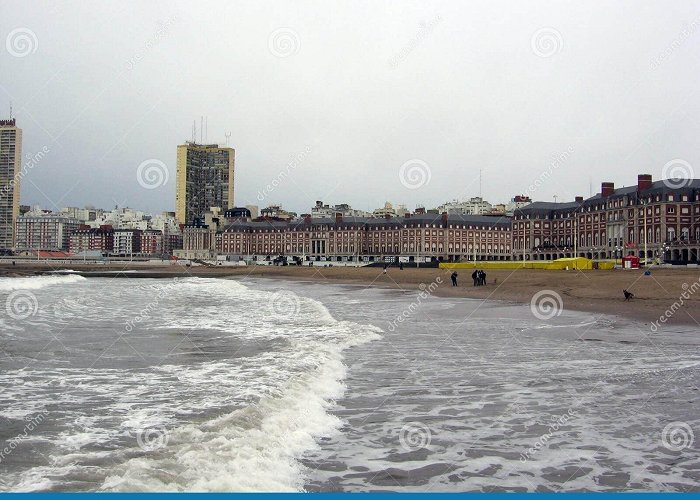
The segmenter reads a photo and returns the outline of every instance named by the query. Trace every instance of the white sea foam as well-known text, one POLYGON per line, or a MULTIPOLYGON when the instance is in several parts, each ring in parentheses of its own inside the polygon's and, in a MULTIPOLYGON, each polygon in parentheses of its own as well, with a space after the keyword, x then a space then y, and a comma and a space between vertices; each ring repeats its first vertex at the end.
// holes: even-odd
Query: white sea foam
POLYGON ((53 285, 62 285, 78 283, 87 279, 77 275, 69 275, 67 276, 43 276, 21 277, 0 278, 0 293, 5 292, 10 292, 14 290, 38 290, 53 285))
POLYGON ((319 301, 284 292, 294 308, 276 312, 271 305, 281 293, 252 289, 236 281, 204 278, 153 280, 124 281, 64 276, 41 280, 42 286, 48 283, 80 282, 81 286, 67 290, 60 297, 36 287, 41 308, 23 333, 29 339, 47 329, 58 329, 69 339, 87 330, 98 332, 90 341, 100 343, 101 335, 105 337, 104 351, 82 342, 64 344, 64 352, 84 350, 89 367, 62 366, 58 360, 49 365, 33 363, 25 369, 7 370, 2 386, 9 403, 0 409, 0 416, 16 419, 25 417, 29 408, 39 412, 47 400, 62 410, 52 412, 58 432, 36 435, 50 444, 49 465, 39 465, 7 479, 0 489, 30 491, 90 479, 93 488, 109 491, 269 491, 301 491, 307 472, 298 459, 307 451, 316 447, 318 438, 333 433, 342 422, 329 412, 344 390, 345 367, 342 354, 347 348, 379 338, 380 329, 352 322, 337 321, 319 301), (156 351, 158 362, 141 370, 108 367, 133 357, 143 338, 163 343, 166 352, 156 351), (152 450, 140 449, 138 437, 146 429, 163 429, 167 434, 167 446, 152 450), (121 325, 138 316, 142 317, 128 333, 121 325), (210 346, 218 352, 212 361, 202 350, 210 346), (172 363, 173 355, 188 362, 172 363))

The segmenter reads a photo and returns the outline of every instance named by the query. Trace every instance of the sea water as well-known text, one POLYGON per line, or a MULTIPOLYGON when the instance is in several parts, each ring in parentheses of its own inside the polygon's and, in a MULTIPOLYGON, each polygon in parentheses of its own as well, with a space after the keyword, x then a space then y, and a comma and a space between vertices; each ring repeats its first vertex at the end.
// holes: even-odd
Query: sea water
POLYGON ((700 354, 696 329, 680 327, 655 335, 646 325, 607 316, 564 311, 544 320, 525 305, 437 297, 414 290, 396 291, 357 286, 299 283, 271 280, 85 278, 66 276, 1 279, 0 396, 0 489, 14 491, 365 491, 369 490, 426 491, 697 490, 700 482, 699 419, 700 354))

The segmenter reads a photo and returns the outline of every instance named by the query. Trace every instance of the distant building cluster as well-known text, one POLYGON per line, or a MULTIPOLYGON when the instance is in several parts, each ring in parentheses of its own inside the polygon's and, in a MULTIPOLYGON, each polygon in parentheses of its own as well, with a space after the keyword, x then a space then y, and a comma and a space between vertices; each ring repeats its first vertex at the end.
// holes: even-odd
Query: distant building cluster
MULTIPOLYGON (((56 212, 19 205, 19 185, 27 169, 21 165, 22 132, 13 119, 0 121, 0 254, 38 255, 46 252, 74 256, 168 257, 204 259, 313 262, 419 262, 479 260, 546 260, 578 256, 594 259, 609 259, 632 255, 648 260, 697 264, 700 247, 700 179, 670 179, 653 182, 650 174, 639 174, 636 185, 617 189, 610 182, 603 182, 599 193, 586 199, 580 196, 569 202, 534 202, 525 195, 514 196, 507 204, 492 204, 480 197, 450 201, 433 209, 419 207, 412 211, 389 202, 371 212, 352 208, 348 203, 332 205, 317 200, 308 213, 299 215, 278 205, 235 207, 234 202, 235 149, 191 141, 177 146, 176 211, 152 215, 129 208, 104 209, 67 207, 56 212)), ((152 181, 146 176, 138 182, 152 181)))
POLYGON ((17 219, 15 225, 16 236, 14 250, 18 254, 30 254, 38 252, 64 252, 68 254, 97 256, 97 255, 161 257, 171 255, 174 250, 181 248, 182 240, 181 226, 177 222, 174 212, 165 212, 156 216, 151 216, 129 208, 119 208, 109 211, 100 209, 67 207, 56 213, 38 208, 23 207, 22 214, 17 219))

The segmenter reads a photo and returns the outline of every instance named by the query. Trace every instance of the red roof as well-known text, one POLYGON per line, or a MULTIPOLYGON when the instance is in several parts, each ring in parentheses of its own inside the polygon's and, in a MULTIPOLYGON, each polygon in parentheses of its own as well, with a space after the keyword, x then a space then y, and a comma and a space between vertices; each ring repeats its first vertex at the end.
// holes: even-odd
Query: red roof
POLYGON ((41 258, 68 258, 72 256, 73 255, 66 252, 58 251, 38 251, 40 259, 41 258))

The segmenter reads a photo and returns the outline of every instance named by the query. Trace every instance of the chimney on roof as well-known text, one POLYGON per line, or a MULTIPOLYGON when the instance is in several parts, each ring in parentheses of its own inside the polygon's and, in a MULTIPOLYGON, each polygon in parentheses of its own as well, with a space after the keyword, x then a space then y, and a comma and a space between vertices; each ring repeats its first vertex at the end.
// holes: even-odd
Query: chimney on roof
POLYGON ((441 218, 442 218, 442 222, 443 226, 447 226, 448 220, 448 214, 447 212, 443 212, 441 218))
POLYGON ((652 182, 652 174, 639 174, 638 177, 637 191, 639 192, 644 191, 651 188, 652 182))
POLYGON ((583 201, 583 197, 581 196, 576 196, 575 198, 575 202, 578 203, 582 203, 583 201))
POLYGON ((601 193, 602 197, 607 197, 614 193, 615 188, 614 187, 614 183, 610 182, 603 182, 601 185, 601 193))
POLYGON ((339 212, 338 211, 335 215, 335 224, 338 225, 342 224, 343 218, 343 214, 339 212))
POLYGON ((304 224, 308 225, 311 224, 311 215, 307 214, 305 215, 304 216, 304 224))

